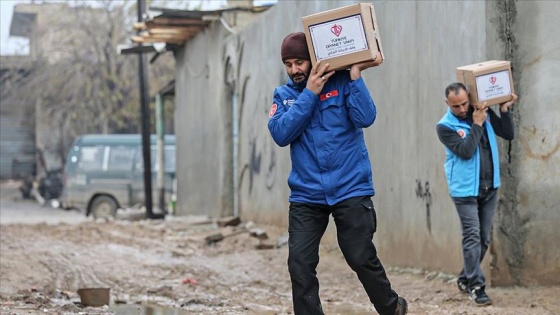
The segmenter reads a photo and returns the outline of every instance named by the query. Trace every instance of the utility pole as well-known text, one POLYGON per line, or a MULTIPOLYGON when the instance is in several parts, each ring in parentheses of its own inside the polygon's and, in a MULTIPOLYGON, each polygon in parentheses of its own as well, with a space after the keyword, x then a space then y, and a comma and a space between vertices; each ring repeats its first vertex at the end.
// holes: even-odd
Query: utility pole
POLYGON ((164 107, 162 94, 158 93, 155 95, 156 111, 156 123, 157 145, 157 160, 159 161, 156 179, 156 185, 158 193, 158 206, 165 214, 165 171, 166 167, 165 160, 165 144, 164 107))
MULTIPOLYGON (((139 53, 139 58, 138 69, 140 86, 141 112, 142 140, 142 150, 143 156, 145 204, 147 218, 152 219, 156 218, 153 212, 152 189, 152 182, 151 177, 152 173, 151 168, 150 114, 149 107, 149 93, 147 65, 147 56, 143 53, 139 53)), ((142 22, 144 13, 146 12, 145 4, 145 0, 137 0, 137 16, 138 22, 142 22)))

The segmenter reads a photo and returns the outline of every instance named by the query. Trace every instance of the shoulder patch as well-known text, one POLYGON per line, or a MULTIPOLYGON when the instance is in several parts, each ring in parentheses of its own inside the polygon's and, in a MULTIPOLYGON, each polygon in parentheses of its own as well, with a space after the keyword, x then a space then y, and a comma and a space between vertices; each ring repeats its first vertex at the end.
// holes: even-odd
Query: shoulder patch
POLYGON ((277 109, 277 104, 275 103, 273 103, 270 109, 269 114, 269 118, 271 118, 275 113, 277 109))

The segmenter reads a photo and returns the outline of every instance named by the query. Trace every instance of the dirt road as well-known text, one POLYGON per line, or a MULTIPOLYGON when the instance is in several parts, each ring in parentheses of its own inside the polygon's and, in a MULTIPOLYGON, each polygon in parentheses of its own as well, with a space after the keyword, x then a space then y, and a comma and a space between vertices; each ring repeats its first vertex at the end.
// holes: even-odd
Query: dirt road
MULTIPOLYGON (((0 314, 235 314, 291 314, 290 284, 286 266, 287 246, 270 249, 255 249, 260 241, 248 232, 252 224, 244 222, 236 227, 220 227, 201 218, 170 218, 163 220, 96 222, 84 219, 79 214, 62 210, 42 208, 31 202, 2 198, 0 224, 0 314), (111 305, 103 307, 82 307, 76 291, 83 287, 106 287, 111 289, 111 305), (44 210, 52 216, 50 223, 38 223, 30 218, 44 210), (226 238, 209 244, 204 237, 220 233, 226 238), (18 211, 27 211, 25 218, 14 219, 18 211)), ((388 273, 395 289, 410 301, 410 314, 456 314, 543 315, 560 314, 560 287, 544 288, 491 288, 487 290, 495 304, 488 307, 477 307, 456 289, 453 276, 388 267, 388 273)), ((346 265, 339 251, 322 248, 318 275, 320 280, 323 305, 327 314, 376 314, 353 273, 346 265)), ((270 237, 261 244, 276 244, 278 240, 284 240, 284 230, 268 226, 260 226, 270 237)))

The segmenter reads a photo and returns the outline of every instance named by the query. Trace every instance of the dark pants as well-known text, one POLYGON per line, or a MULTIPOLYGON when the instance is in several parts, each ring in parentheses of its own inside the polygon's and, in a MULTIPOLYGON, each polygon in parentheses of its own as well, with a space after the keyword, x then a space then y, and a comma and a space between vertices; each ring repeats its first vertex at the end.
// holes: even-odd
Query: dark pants
POLYGON ((491 233, 493 218, 497 202, 497 189, 479 190, 479 196, 475 197, 457 197, 453 198, 461 223, 462 233, 463 268, 459 275, 459 280, 468 283, 469 291, 476 287, 485 287, 485 279, 481 267, 481 263, 489 246, 491 239, 491 233))
POLYGON ((294 311, 295 315, 306 315, 323 314, 319 294, 319 284, 316 275, 316 268, 319 262, 319 244, 329 222, 329 217, 332 213, 336 225, 338 243, 347 263, 356 273, 366 292, 378 313, 382 315, 391 315, 395 312, 398 295, 392 289, 383 267, 377 256, 377 252, 372 240, 377 224, 373 203, 370 197, 356 197, 341 202, 333 206, 297 203, 291 203, 289 213, 289 248, 288 267, 291 279, 294 311))

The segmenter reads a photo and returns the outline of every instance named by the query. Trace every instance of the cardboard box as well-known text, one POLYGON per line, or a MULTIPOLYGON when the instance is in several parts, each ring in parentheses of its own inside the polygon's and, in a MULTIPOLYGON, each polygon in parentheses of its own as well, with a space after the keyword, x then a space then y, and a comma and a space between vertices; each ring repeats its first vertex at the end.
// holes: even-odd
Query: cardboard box
POLYGON ((488 106, 510 101, 514 92, 511 68, 511 63, 508 61, 500 61, 492 60, 484 62, 460 67, 456 69, 457 80, 467 86, 470 92, 469 96, 471 104, 479 106, 486 102, 488 106))
POLYGON ((351 65, 356 63, 374 60, 377 52, 381 53, 382 61, 385 59, 378 30, 378 27, 373 4, 367 3, 359 3, 303 17, 302 19, 308 47, 310 53, 312 65, 316 64, 319 59, 330 64, 329 70, 335 70, 348 69, 351 65))

